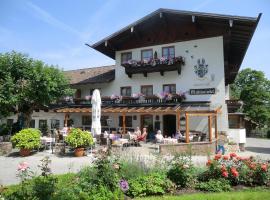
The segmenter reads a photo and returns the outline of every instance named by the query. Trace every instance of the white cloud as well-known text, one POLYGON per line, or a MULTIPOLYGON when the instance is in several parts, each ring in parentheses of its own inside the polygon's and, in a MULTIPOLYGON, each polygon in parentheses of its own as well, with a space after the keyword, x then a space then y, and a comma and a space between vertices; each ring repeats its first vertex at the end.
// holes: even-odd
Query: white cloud
POLYGON ((50 14, 50 13, 36 5, 30 2, 27 2, 27 6, 32 9, 30 10, 34 12, 32 12, 35 16, 36 17, 42 21, 50 25, 62 30, 76 35, 80 37, 81 37, 81 33, 77 30, 61 21, 56 18, 50 14))

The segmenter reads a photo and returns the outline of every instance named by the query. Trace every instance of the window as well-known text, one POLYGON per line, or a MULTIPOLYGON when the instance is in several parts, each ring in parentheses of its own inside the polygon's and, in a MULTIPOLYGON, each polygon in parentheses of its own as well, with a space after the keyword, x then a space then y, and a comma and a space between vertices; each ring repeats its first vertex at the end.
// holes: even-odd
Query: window
POLYGON ((176 92, 176 85, 174 84, 166 84, 168 85, 163 85, 163 90, 164 92, 171 93, 175 94, 176 92))
MULTIPOLYGON (((126 116, 125 119, 125 123, 126 127, 132 127, 132 116, 126 116)), ((119 127, 122 127, 123 125, 123 116, 119 116, 119 127)))
POLYGON ((149 61, 150 60, 153 58, 153 50, 152 49, 148 49, 146 50, 142 50, 141 53, 141 59, 142 61, 145 60, 149 61))
POLYGON ((35 120, 33 118, 30 122, 30 128, 35 128, 35 120))
POLYGON ((84 115, 86 116, 82 116, 82 125, 91 125, 92 121, 92 117, 89 115, 84 115))
POLYGON ((151 85, 144 85, 146 86, 141 86, 141 93, 145 95, 145 96, 149 96, 153 95, 153 86, 151 85))
POLYGON ((81 98, 81 89, 77 89, 75 93, 75 98, 79 98, 77 99, 81 98))
POLYGON ((60 125, 60 120, 55 119, 51 119, 51 129, 59 129, 60 125))
POLYGON ((131 96, 131 87, 121 87, 120 90, 121 96, 131 96))
POLYGON ((122 53, 121 56, 121 63, 124 63, 132 59, 132 53, 130 52, 124 52, 126 53, 122 53))
POLYGON ((107 121, 107 119, 110 117, 108 116, 101 116, 101 126, 108 126, 107 121))
POLYGON ((162 50, 162 56, 168 59, 169 58, 174 58, 175 56, 175 50, 173 46, 169 47, 163 47, 162 50))

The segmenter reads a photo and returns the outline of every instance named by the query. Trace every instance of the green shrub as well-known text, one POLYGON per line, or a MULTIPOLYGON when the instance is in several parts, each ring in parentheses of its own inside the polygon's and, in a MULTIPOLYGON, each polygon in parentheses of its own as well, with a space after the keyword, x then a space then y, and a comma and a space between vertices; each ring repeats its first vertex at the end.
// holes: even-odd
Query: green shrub
POLYGON ((11 140, 14 145, 18 148, 23 149, 31 149, 38 148, 40 145, 40 139, 41 133, 38 129, 28 128, 20 131, 13 136, 12 136, 11 140))
POLYGON ((193 185, 193 184, 195 180, 195 170, 193 165, 191 162, 190 158, 183 156, 174 156, 176 157, 172 160, 170 168, 167 174, 168 178, 173 182, 179 187, 187 187, 193 185))
POLYGON ((87 147, 93 144, 93 138, 90 132, 86 131, 82 131, 81 129, 77 128, 72 128, 69 134, 66 138, 65 140, 68 144, 74 148, 82 148, 87 147))
POLYGON ((213 179, 211 179, 207 182, 200 182, 196 184, 195 188, 202 191, 211 192, 226 192, 231 190, 231 187, 229 181, 222 179, 217 179, 219 180, 213 179))
POLYGON ((11 127, 6 124, 1 124, 0 127, 0 136, 8 135, 10 133, 11 127))
POLYGON ((134 179, 128 180, 129 186, 129 190, 127 191, 127 195, 133 197, 138 197, 154 195, 162 195, 166 193, 166 192, 170 192, 174 190, 174 184, 168 179, 164 173, 159 173, 155 172, 145 176, 141 176, 134 179))
POLYGON ((33 190, 34 196, 38 198, 40 200, 47 200, 51 199, 53 194, 55 191, 55 187, 57 180, 57 178, 51 175, 47 176, 39 176, 33 179, 33 190))

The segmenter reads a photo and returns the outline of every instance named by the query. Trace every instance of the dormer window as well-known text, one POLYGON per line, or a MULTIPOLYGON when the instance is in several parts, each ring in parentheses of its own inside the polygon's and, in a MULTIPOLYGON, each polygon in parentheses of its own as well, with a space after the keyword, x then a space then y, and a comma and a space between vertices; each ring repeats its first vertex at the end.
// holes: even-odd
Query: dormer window
POLYGON ((122 53, 121 56, 121 64, 125 63, 132 59, 132 52, 124 52, 126 53, 122 53))
POLYGON ((142 50, 141 53, 141 60, 144 61, 148 61, 152 59, 153 57, 153 50, 151 49, 145 49, 147 50, 142 50))
POLYGON ((174 58, 175 56, 175 50, 174 46, 169 46, 171 47, 163 47, 162 50, 162 57, 164 57, 168 59, 170 58, 174 58))

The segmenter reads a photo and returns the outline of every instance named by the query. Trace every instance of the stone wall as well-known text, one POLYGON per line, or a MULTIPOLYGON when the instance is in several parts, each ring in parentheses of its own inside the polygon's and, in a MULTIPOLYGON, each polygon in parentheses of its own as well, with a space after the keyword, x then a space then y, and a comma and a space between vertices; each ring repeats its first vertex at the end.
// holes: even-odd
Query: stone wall
POLYGON ((0 155, 2 155, 9 154, 12 150, 12 143, 10 142, 0 142, 0 155))
POLYGON ((216 150, 216 141, 214 140, 211 142, 195 142, 187 144, 188 143, 169 144, 160 144, 159 147, 159 151, 161 155, 172 154, 182 154, 201 155, 205 155, 214 154, 216 150))

